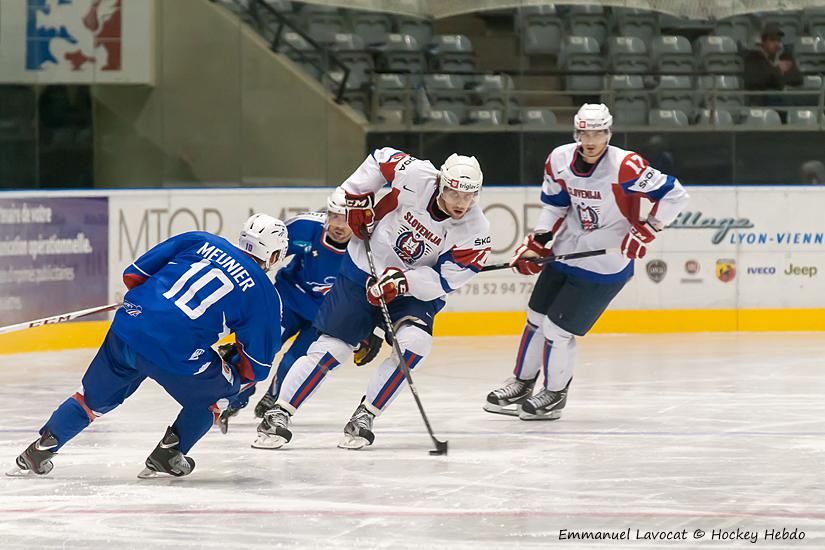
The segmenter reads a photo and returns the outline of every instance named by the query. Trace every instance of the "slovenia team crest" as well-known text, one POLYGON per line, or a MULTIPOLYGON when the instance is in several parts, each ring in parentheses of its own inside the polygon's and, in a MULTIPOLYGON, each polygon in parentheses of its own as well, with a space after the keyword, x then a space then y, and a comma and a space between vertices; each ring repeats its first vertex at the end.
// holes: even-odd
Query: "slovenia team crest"
POLYGON ((577 205, 577 212, 580 219, 581 226, 584 231, 592 231, 599 228, 599 214, 597 209, 591 206, 581 205, 577 205))
POLYGON ((403 231, 398 237, 394 246, 394 250, 401 260, 408 264, 413 264, 425 254, 426 250, 426 246, 423 240, 417 239, 411 231, 403 231))

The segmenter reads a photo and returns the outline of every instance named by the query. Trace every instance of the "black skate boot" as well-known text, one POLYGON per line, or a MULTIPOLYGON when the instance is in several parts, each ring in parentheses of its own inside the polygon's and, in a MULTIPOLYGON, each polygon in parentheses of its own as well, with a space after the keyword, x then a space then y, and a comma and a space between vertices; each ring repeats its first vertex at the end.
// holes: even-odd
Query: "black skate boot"
POLYGON ((271 409, 264 413, 263 418, 257 429, 258 433, 256 439, 252 444, 252 448, 263 449, 276 449, 280 448, 290 441, 292 437, 292 433, 288 428, 290 417, 290 413, 280 406, 275 404, 271 409))
POLYGON ((277 397, 274 396, 267 392, 259 402, 254 409, 254 413, 257 418, 263 418, 266 412, 272 409, 275 405, 277 401, 277 397))
POLYGON ((149 479, 161 476, 165 474, 176 477, 186 476, 192 472, 195 466, 195 462, 192 458, 185 456, 179 449, 180 439, 170 426, 164 436, 146 460, 144 470, 138 474, 138 478, 143 479, 149 479))
POLYGON ((367 409, 363 403, 364 399, 362 397, 362 403, 357 408, 349 421, 344 428, 344 436, 337 446, 340 448, 352 450, 357 450, 374 443, 373 423, 375 415, 367 409))
POLYGON ((524 401, 520 407, 518 416, 522 420, 556 420, 561 418, 562 412, 566 404, 566 400, 570 383, 568 382, 567 386, 563 389, 559 391, 553 391, 545 389, 535 395, 524 401))
POLYGON ((531 396, 537 377, 529 380, 523 380, 516 378, 509 379, 502 388, 497 389, 489 393, 483 409, 490 413, 514 416, 519 416, 518 407, 531 396))
POLYGON ((53 465, 51 458, 57 454, 50 450, 58 447, 58 442, 48 429, 39 439, 35 441, 20 455, 16 459, 15 467, 6 474, 11 477, 21 477, 29 475, 45 475, 52 471, 53 465))

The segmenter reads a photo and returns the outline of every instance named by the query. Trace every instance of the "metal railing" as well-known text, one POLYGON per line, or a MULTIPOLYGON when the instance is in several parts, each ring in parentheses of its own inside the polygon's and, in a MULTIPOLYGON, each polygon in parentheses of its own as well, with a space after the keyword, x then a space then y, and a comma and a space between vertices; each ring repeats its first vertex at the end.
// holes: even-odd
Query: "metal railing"
POLYGON ((272 51, 284 54, 292 60, 305 68, 309 66, 315 69, 317 79, 335 88, 335 101, 339 103, 343 101, 350 75, 350 68, 337 58, 329 48, 314 39, 288 18, 263 0, 231 0, 236 7, 235 11, 262 36, 267 40, 272 51), (311 47, 310 51, 300 49, 284 39, 285 30, 297 35, 311 47))
MULTIPOLYGON (((503 124, 480 126, 464 118, 458 128, 464 131, 478 129, 501 131, 516 125, 524 127, 520 120, 521 106, 529 104, 529 108, 551 110, 557 118, 571 118, 582 102, 598 101, 607 104, 613 112, 615 124, 622 129, 651 128, 646 117, 649 111, 658 109, 658 99, 661 94, 692 98, 690 110, 686 113, 689 124, 684 126, 668 125, 656 125, 656 130, 706 130, 710 127, 718 129, 749 129, 825 130, 825 78, 818 89, 793 89, 782 91, 756 91, 721 89, 715 77, 710 87, 686 89, 659 88, 658 81, 659 73, 633 73, 644 78, 647 87, 638 89, 614 88, 612 79, 604 78, 606 85, 600 89, 588 90, 518 90, 505 87, 498 92, 485 92, 470 84, 466 89, 427 89, 424 84, 426 74, 414 75, 416 83, 405 89, 382 89, 376 81, 381 72, 374 72, 371 77, 370 119, 376 126, 410 130, 441 126, 428 118, 428 111, 441 109, 431 107, 432 103, 445 105, 452 98, 468 109, 484 108, 485 99, 496 97, 501 105, 499 109, 503 124), (775 109, 783 120, 790 111, 802 109, 814 112, 814 123, 809 125, 783 125, 779 127, 745 126, 737 124, 741 112, 750 109, 775 109), (622 101, 629 98, 642 98, 645 106, 637 112, 629 112, 627 107, 621 107, 622 101), (400 108, 403 120, 392 122, 382 121, 382 112, 393 111, 400 108), (727 110, 732 116, 732 126, 721 121, 716 113, 727 110), (706 124, 698 121, 705 110, 706 124), (775 104, 764 104, 770 100, 778 100, 775 104)), ((607 77, 624 73, 602 72, 532 71, 524 73, 469 73, 460 75, 472 83, 484 75, 495 74, 511 76, 596 76, 607 77)), ((695 85, 697 77, 708 76, 714 77, 720 74, 696 72, 677 76, 690 76, 695 85)), ((569 127, 566 120, 561 127, 569 127)))

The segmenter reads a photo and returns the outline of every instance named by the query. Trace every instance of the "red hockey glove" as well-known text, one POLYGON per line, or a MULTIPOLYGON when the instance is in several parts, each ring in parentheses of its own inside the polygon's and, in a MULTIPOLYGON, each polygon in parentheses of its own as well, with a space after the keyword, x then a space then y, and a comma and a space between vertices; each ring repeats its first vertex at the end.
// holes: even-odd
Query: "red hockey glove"
POLYGON ((374 201, 374 196, 372 193, 362 194, 354 194, 346 193, 346 210, 347 222, 356 237, 363 240, 364 236, 363 232, 365 227, 368 235, 372 232, 375 218, 374 201))
POLYGON ((388 267, 377 281, 372 277, 367 280, 366 293, 367 299, 370 304, 377 307, 380 306, 380 297, 383 296, 384 302, 388 304, 397 297, 404 294, 408 291, 408 283, 403 271, 394 267, 388 267))
POLYGON ((646 223, 641 224, 633 224, 630 230, 621 243, 621 250, 622 254, 631 259, 641 259, 645 257, 647 249, 647 245, 651 243, 655 238, 652 226, 646 223))
POLYGON ((510 266, 523 275, 533 275, 541 272, 543 266, 532 261, 542 258, 545 258, 551 255, 550 249, 544 246, 551 241, 553 237, 551 232, 536 234, 528 234, 521 245, 517 248, 510 262, 510 266))

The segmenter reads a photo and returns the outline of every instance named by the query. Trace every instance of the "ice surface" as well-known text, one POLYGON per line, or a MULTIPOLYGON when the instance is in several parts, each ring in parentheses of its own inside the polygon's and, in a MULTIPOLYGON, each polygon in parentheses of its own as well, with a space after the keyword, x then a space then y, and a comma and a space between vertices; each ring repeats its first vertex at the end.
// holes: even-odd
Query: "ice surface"
MULTIPOLYGON (((429 457, 430 441, 407 389, 376 423, 376 445, 357 452, 336 449, 343 426, 359 402, 372 367, 342 366, 294 417, 292 442, 280 451, 251 450, 256 425, 251 406, 235 418, 226 437, 214 428, 190 453, 198 465, 188 478, 142 481, 135 478, 143 462, 177 412, 177 405, 149 380, 123 406, 96 421, 56 456, 54 472, 44 478, 0 478, 0 548, 183 548, 214 549, 300 547, 345 548, 742 548, 749 543, 711 540, 713 529, 758 531, 760 548, 825 548, 825 336, 818 334, 637 335, 593 335, 579 340, 579 363, 563 418, 555 422, 526 422, 481 411, 484 396, 508 377, 518 338, 438 338, 431 356, 415 370, 417 386, 437 436, 451 443, 448 457, 429 457), (586 543, 559 540, 561 530, 623 531, 630 528, 631 541, 586 543), (636 531, 686 531, 689 541, 635 541, 636 531), (765 528, 806 531, 803 541, 763 541, 765 528), (696 528, 708 532, 701 540, 692 540, 696 528)), ((0 356, 0 463, 4 472, 56 406, 76 389, 94 350, 0 356)))

